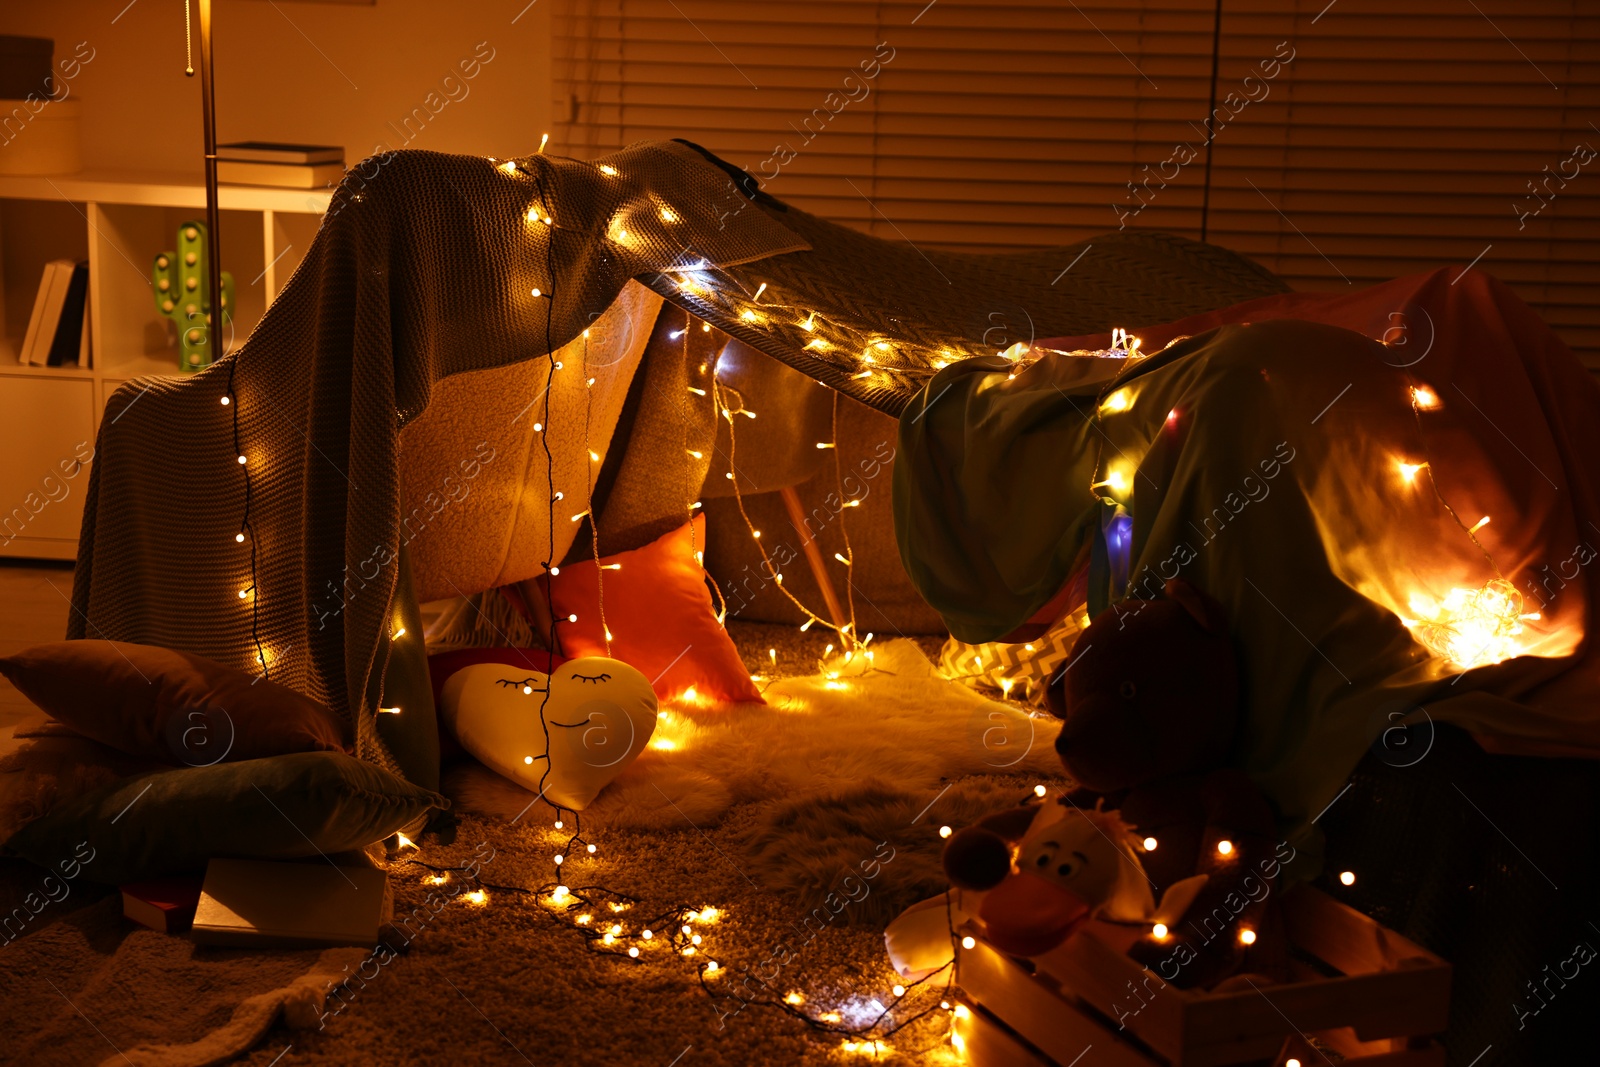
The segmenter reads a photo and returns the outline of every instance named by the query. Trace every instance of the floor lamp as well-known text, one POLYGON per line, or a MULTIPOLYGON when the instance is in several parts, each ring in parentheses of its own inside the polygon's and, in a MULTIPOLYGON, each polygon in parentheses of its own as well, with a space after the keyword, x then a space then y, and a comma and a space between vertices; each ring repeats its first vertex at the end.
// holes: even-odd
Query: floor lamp
MULTIPOLYGON (((207 344, 212 346, 222 333, 220 329, 213 329, 213 324, 220 326, 224 321, 220 260, 220 213, 218 200, 217 151, 214 94, 214 59, 212 49, 211 0, 194 0, 198 7, 200 46, 200 71, 204 136, 207 248, 207 312, 205 325, 207 344)), ((189 26, 189 0, 185 0, 186 33, 189 26)), ((195 72, 192 62, 186 67, 186 75, 192 77, 195 72)))

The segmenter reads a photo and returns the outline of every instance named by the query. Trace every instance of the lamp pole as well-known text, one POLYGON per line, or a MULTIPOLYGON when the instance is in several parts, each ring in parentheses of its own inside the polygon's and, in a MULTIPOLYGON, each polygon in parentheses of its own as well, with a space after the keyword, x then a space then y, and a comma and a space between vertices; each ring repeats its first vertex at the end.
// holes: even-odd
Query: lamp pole
POLYGON ((204 134, 207 248, 207 293, 206 336, 213 363, 219 357, 218 340, 224 320, 220 260, 220 213, 218 200, 217 151, 214 94, 214 62, 212 50, 211 0, 196 0, 199 14, 200 70, 204 134))

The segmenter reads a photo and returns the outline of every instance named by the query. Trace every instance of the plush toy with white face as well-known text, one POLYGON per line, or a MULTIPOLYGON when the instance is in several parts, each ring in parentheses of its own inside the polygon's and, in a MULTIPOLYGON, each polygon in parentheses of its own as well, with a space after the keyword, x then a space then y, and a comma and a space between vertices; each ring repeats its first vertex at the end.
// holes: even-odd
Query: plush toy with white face
POLYGON ((657 720, 657 700, 649 682, 637 669, 611 658, 589 657, 563 663, 551 676, 506 664, 477 664, 458 671, 445 682, 441 699, 443 716, 464 748, 492 770, 543 797, 554 806, 580 812, 641 753, 652 736, 657 720))
POLYGON ((916 980, 951 962, 951 929, 975 920, 992 946, 1014 956, 1036 957, 1051 951, 1091 920, 1140 925, 1155 923, 1177 924, 1208 879, 1204 874, 1174 884, 1156 902, 1145 874, 1133 836, 1115 813, 1078 809, 1056 802, 1028 805, 995 814, 954 834, 944 849, 944 868, 954 887, 949 893, 911 906, 886 929, 886 948, 898 973, 916 980))

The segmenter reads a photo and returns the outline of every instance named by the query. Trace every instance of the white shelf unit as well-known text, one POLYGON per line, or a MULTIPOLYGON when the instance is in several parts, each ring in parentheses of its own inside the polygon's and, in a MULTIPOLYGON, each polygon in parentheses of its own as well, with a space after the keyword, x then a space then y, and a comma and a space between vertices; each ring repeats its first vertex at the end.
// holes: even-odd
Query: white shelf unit
MULTIPOLYGON (((155 305, 150 275, 154 256, 176 247, 177 228, 187 220, 204 218, 205 198, 202 182, 181 176, 83 173, 69 176, 0 176, 0 557, 73 559, 76 555, 88 466, 105 403, 119 385, 139 377, 179 374, 176 333, 155 305), (90 368, 23 366, 17 360, 45 262, 61 258, 89 261, 90 368)), ((329 191, 222 185, 220 189, 222 267, 234 276, 233 322, 223 337, 228 351, 248 337, 309 246, 331 197, 329 191)))

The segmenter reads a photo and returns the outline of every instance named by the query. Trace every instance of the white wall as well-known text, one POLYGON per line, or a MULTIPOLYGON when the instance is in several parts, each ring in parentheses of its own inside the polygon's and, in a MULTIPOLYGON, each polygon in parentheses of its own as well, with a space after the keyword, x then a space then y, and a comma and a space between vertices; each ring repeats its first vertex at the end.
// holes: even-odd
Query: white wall
MULTIPOLYGON (((388 146, 501 156, 534 152, 551 116, 549 0, 470 0, 378 0, 374 5, 260 0, 217 0, 213 5, 217 72, 217 127, 220 140, 270 140, 344 145, 347 164, 388 146), (414 119, 409 134, 400 124, 405 117, 430 104, 436 110, 420 128, 414 119), (458 64, 492 55, 466 80, 458 64)), ((183 5, 173 0, 7 0, 0 4, 0 34, 54 37, 58 61, 86 41, 94 56, 70 84, 83 103, 84 170, 200 174, 202 141, 199 77, 186 78, 183 5)))

